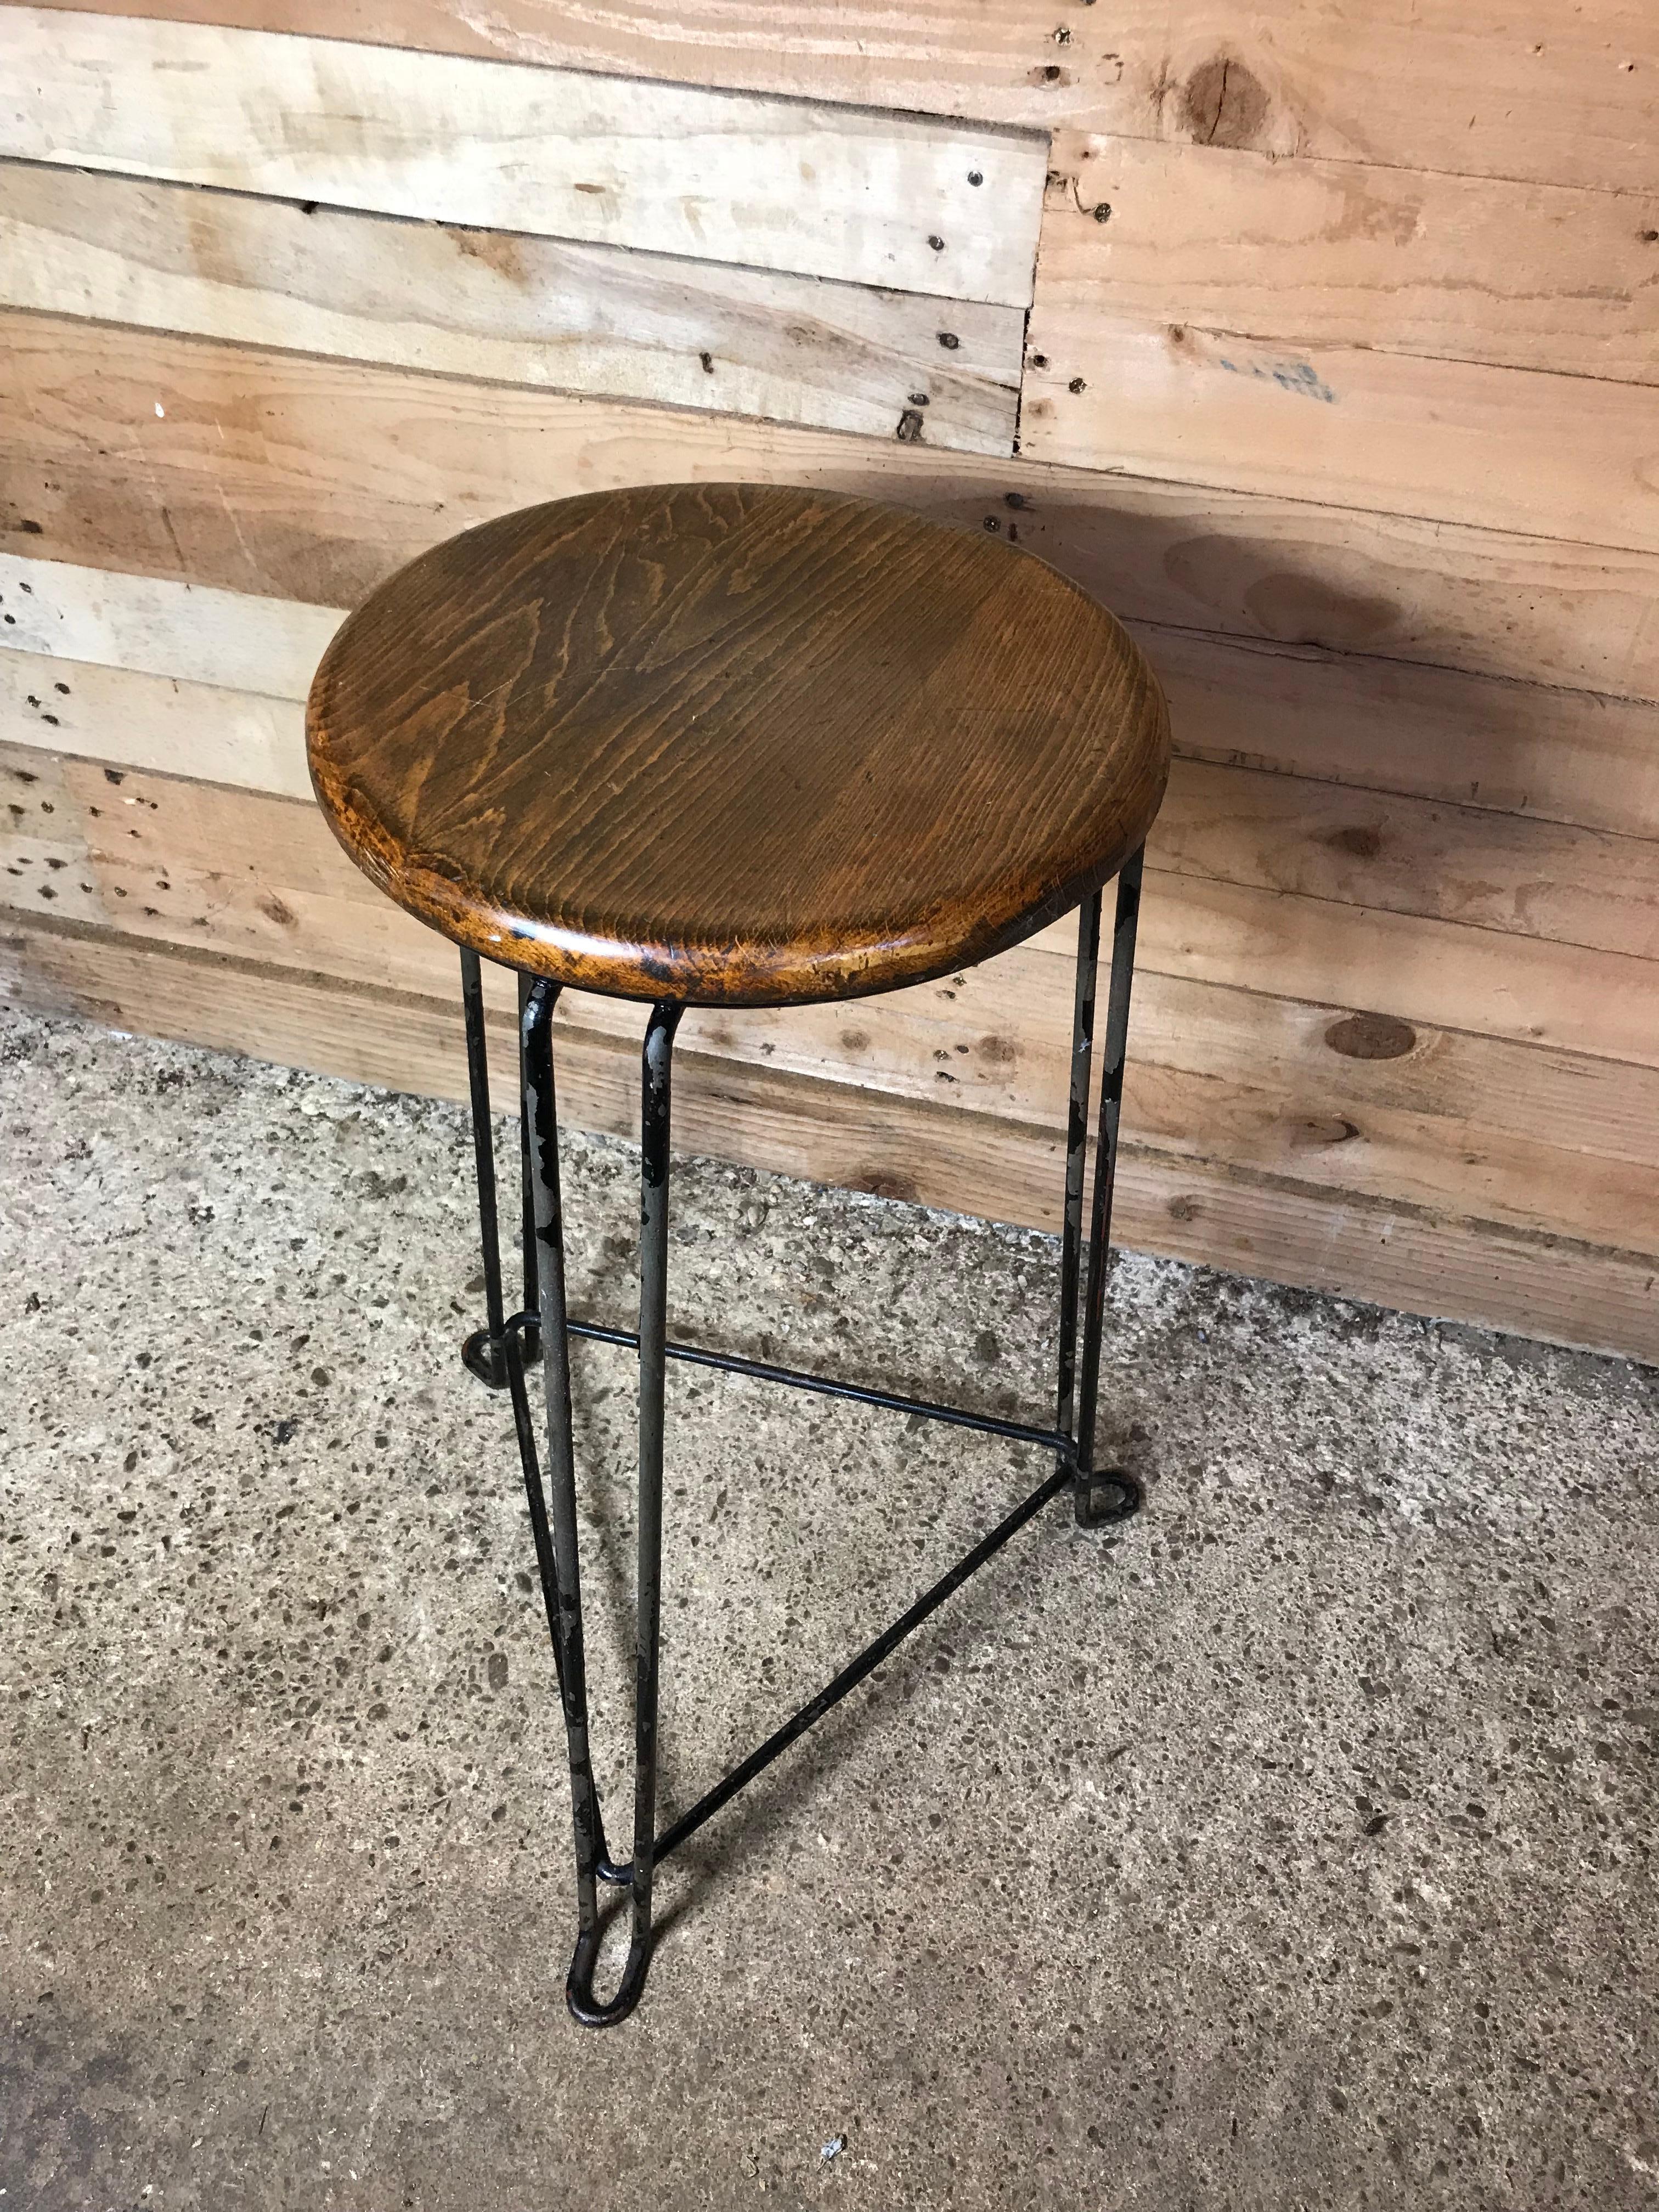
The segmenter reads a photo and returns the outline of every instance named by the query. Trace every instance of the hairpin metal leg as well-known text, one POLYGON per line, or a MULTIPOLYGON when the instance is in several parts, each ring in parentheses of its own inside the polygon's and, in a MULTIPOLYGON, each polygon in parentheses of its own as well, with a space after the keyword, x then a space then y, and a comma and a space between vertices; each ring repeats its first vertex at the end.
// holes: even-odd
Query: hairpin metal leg
POLYGON ((468 1059, 470 1099, 477 1189, 487 1327, 465 1339, 461 1355, 468 1369, 494 1389, 507 1388, 508 1378, 505 1353, 506 1334, 497 1212, 493 1127, 490 1112, 485 1025, 480 958, 474 951, 461 950, 462 994, 468 1059))
POLYGON ((1140 1504, 1140 1486, 1130 1474, 1094 1466, 1094 1439, 1113 1195, 1141 868, 1138 854, 1119 875, 1086 1279, 1081 1289, 1083 1199, 1102 902, 1097 894, 1080 915, 1065 1199, 1057 1418, 1053 1431, 666 1340, 672 1049, 681 1010, 659 1004, 647 1024, 642 1066, 641 1306, 636 1335, 568 1316, 550 1029, 556 986, 520 979, 523 1175, 527 1200, 524 1310, 507 1316, 502 1294, 480 966, 470 952, 462 960, 489 1327, 467 1340, 466 1363, 485 1380, 510 1391, 566 1725, 577 1880, 578 1932, 566 1984, 568 2007, 580 2023, 601 2027, 622 2020, 637 2005, 650 1967, 653 1869, 864 1679, 906 1637, 1068 1485, 1083 1523, 1122 1519, 1140 1504), (1041 1445, 1054 1457, 1046 1480, 822 1690, 659 1837, 655 1835, 665 1361, 669 1356, 1041 1445), (632 1861, 619 1866, 608 1857, 589 1745, 570 1393, 569 1337, 577 1333, 635 1348, 639 1360, 639 1499, 635 1671, 635 1787, 632 1861), (598 1884, 604 1880, 631 1887, 631 1941, 616 1995, 601 2002, 592 1990, 600 1941, 598 1884), (550 1510, 544 1495, 524 1378, 524 1351, 538 1328, 546 1406, 550 1510))
MULTIPOLYGON (((592 1798, 583 1702, 579 1759, 574 1696, 566 1695, 573 1780, 578 1808, 579 1935, 567 1983, 567 2001, 574 2017, 586 2026, 608 2026, 631 2013, 642 1991, 650 1960, 654 1859, 659 1660, 672 1049, 681 1009, 659 1004, 648 1022, 642 1059, 641 1290, 639 1333, 638 1482, 635 1668, 635 1773, 630 1944, 618 1989, 608 2002, 597 2000, 592 1987, 599 1941, 592 1878, 583 1875, 580 1830, 583 1788, 592 1798)), ((550 1423, 555 1419, 553 1370, 567 1371, 562 1263, 557 1271, 556 1311, 543 1304, 550 1423)), ((567 1643, 565 1671, 580 1694, 580 1594, 575 1577, 573 1483, 568 1610, 576 1626, 574 1644, 567 1643)), ((569 1409, 567 1381, 562 1413, 568 1437, 569 1409)), ((562 1560, 561 1618, 568 1611, 562 1560)), ((538 1165, 538 1224, 543 1183, 538 1165)), ((555 1288, 544 1269, 547 1291, 555 1288)))
POLYGON ((597 2023, 621 2014, 593 2005, 592 1983, 599 1941, 599 1880, 628 1880, 627 1870, 611 1866, 591 1759, 581 1602, 562 1209, 550 1027, 557 986, 538 980, 526 995, 521 1032, 525 1125, 530 1142, 550 1497, 550 1559, 538 1541, 538 1559, 557 1661, 570 1772, 579 1929, 566 1984, 567 2002, 578 2020, 597 2023))
MULTIPOLYGON (((535 1310, 503 1315, 493 1138, 480 965, 477 954, 464 950, 461 956, 471 1096, 489 1328, 466 1340, 463 1360, 482 1379, 509 1392, 561 1698, 566 1697, 566 1639, 561 1632, 556 1560, 524 1373, 523 1343, 537 1331, 535 1310)), ((563 1359, 563 1420, 550 1420, 550 1456, 556 1512, 562 1504, 561 1467, 573 1471, 568 1381, 557 1176, 556 1127, 551 1077, 550 1019, 558 989, 547 984, 538 1000, 531 988, 520 988, 521 1128, 526 1194, 533 1202, 536 1178, 531 1172, 532 1103, 529 1073, 533 1061, 546 1070, 538 1097, 544 1098, 548 1141, 543 1151, 551 1180, 552 1250, 544 1271, 551 1279, 548 1297, 563 1359)), ((629 1872, 611 1861, 597 1796, 591 1808, 597 1878, 627 1884, 629 1872)), ((530 1287, 538 1280, 537 1246, 541 1240, 533 1215, 526 1223, 526 1280, 530 1287)), ((570 1525, 574 1522, 574 1470, 568 1482, 570 1525)), ((575 1627, 580 1645, 579 1599, 575 1627)))
POLYGON ((532 1364, 540 1354, 539 1318, 539 1305, 536 1228, 525 1040, 526 1018, 534 978, 520 971, 517 975, 520 1038, 521 1252, 524 1323, 518 1334, 525 1363, 532 1364))
POLYGON ((1110 1231, 1143 859, 1139 851, 1122 867, 1118 878, 1109 993, 1104 1042, 1084 1318, 1074 1499, 1077 1521, 1085 1526, 1122 1519, 1135 1511, 1142 1502, 1141 1486, 1125 1470, 1097 1470, 1094 1458, 1101 1347, 1110 1252, 1110 1231))
MULTIPOLYGON (((1090 1103, 1091 1058, 1103 896, 1097 890, 1079 909, 1062 1239, 1056 1429, 1063 1437, 1073 1437, 1078 1317, 1083 1207, 1090 1103)), ((1056 1466, 1069 1463, 1062 1452, 1056 1466)))

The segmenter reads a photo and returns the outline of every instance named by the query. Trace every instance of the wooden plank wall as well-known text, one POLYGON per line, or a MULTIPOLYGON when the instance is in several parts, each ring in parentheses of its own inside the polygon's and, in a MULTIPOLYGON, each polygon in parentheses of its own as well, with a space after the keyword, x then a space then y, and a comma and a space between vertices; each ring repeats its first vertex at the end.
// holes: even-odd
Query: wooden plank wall
MULTIPOLYGON (((92 10, 0 3, 0 940, 9 989, 25 1000, 393 1085, 459 1096, 463 1070, 450 950, 374 895, 337 853, 308 797, 299 702, 340 611, 410 555, 468 523, 538 497, 650 479, 756 477, 862 489, 1037 550, 1116 607, 1170 690, 1180 758, 1149 858, 1120 1225, 1142 1248, 1650 1358, 1659 1346, 1659 14, 1645 2, 1266 0, 1249 11, 1070 0, 802 0, 791 10, 726 0, 120 0, 92 10)), ((1053 1226, 1068 1019, 1069 933, 1062 926, 976 972, 851 1008, 693 1019, 683 1033, 685 1141, 799 1173, 1053 1226)), ((574 998, 564 1018, 564 1095, 592 1127, 630 1126, 636 1017, 574 998)), ((506 1073, 510 1007, 493 1008, 506 1073)))

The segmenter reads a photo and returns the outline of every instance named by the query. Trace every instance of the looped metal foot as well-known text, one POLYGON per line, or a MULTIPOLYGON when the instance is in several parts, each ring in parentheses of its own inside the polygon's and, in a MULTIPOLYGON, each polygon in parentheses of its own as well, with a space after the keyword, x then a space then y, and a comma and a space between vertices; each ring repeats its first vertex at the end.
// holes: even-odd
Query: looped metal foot
MULTIPOLYGON (((510 1386, 505 1335, 495 1338, 488 1328, 474 1331, 465 1340, 461 1348, 461 1359, 467 1370, 494 1390, 507 1389, 510 1386)), ((506 1321, 505 1332, 517 1335, 521 1368, 532 1367, 540 1358, 541 1344, 538 1318, 534 1314, 520 1313, 506 1321)))
POLYGON ((600 1943, 600 1930, 584 1930, 578 1936, 566 1982, 566 2004, 574 2019, 583 2026, 597 2027, 616 2024, 632 2014, 643 1992, 652 1956, 653 1941, 651 1934, 634 1936, 616 1994, 603 2002, 593 1995, 593 1981, 600 1943))
POLYGON ((1076 1522, 1080 1527, 1097 1527, 1127 1520, 1140 1510, 1145 1500, 1144 1488, 1139 1480, 1125 1469, 1109 1469, 1077 1474, 1073 1488, 1076 1522))
POLYGON ((505 1342, 493 1337, 486 1328, 473 1332, 465 1340, 461 1348, 462 1363, 472 1375, 493 1389, 507 1389, 509 1381, 505 1342))

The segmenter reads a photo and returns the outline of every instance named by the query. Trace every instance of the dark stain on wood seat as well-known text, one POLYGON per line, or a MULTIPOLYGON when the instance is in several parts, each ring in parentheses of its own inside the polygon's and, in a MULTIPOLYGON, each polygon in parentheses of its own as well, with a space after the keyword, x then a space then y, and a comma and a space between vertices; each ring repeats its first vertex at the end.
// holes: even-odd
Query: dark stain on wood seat
POLYGON ((860 498, 785 488, 719 484, 642 488, 583 496, 506 515, 432 549, 379 587, 336 635, 313 684, 307 720, 313 784, 347 851, 394 900, 462 944, 521 968, 614 995, 738 1007, 866 994, 936 976, 1017 942, 1106 881, 1143 839, 1162 796, 1170 753, 1164 702, 1140 654, 1113 617, 1046 564, 999 541, 860 498))

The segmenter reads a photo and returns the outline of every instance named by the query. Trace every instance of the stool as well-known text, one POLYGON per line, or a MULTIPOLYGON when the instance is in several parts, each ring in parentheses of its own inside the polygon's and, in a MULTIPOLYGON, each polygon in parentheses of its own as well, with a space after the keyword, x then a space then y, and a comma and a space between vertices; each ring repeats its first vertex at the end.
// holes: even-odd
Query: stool
POLYGON ((343 624, 319 665, 307 708, 311 771, 322 807, 349 855, 392 900, 459 944, 488 1321, 463 1349, 470 1370, 510 1396, 566 1727, 573 1801, 578 1930, 566 1991, 575 2020, 599 2027, 623 2019, 640 2000, 651 1957, 653 1869, 857 1684, 1052 1499, 1069 1492, 1083 1525, 1122 1519, 1141 1502, 1133 1474, 1095 1467, 1096 1403, 1142 849, 1168 775, 1167 709, 1139 652, 1112 617, 1042 562, 1001 540, 856 497, 793 489, 726 484, 647 487, 568 499, 502 517, 443 543, 392 575, 343 624), (1053 1425, 1003 1419, 668 1340, 666 1327, 672 1047, 685 1008, 784 1006, 868 995, 933 979, 1008 947, 1074 907, 1080 908, 1063 1213, 1057 1400, 1053 1425), (659 1834, 655 1821, 665 1360, 669 1358, 1037 1445, 1055 1455, 1053 1473, 821 1692, 659 1834), (639 1358, 635 1811, 631 1859, 611 1857, 589 1755, 568 1350, 572 1335, 629 1346, 639 1358), (599 1327, 567 1313, 550 1022, 565 986, 643 1002, 641 1294, 637 1333, 599 1327), (502 1290, 480 958, 515 969, 520 990, 524 1304, 509 1315, 502 1290), (1117 884, 1086 1278, 1082 1265, 1085 1173, 1103 885, 1117 884), (616 1994, 595 1996, 602 1881, 631 1890, 631 1942, 616 1994), (545 1391, 547 1486, 544 1489, 525 1371, 539 1358, 545 1391))

